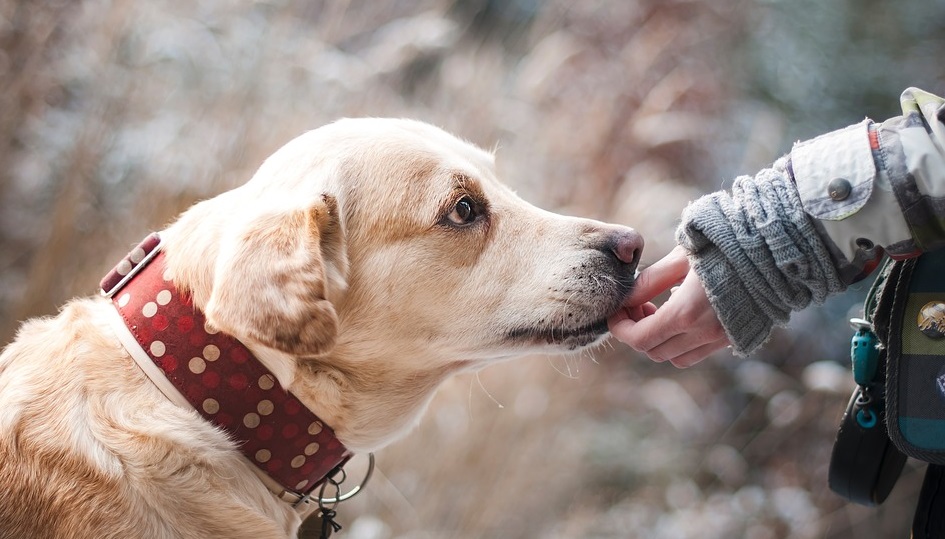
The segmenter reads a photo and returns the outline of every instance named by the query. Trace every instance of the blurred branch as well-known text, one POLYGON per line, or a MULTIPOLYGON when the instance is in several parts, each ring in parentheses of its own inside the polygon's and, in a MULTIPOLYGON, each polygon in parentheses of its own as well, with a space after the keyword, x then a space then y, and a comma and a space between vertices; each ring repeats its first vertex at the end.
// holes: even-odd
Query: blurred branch
MULTIPOLYGON (((25 257, 31 270, 24 287, 14 296, 19 298, 0 330, 4 335, 13 329, 6 324, 49 311, 58 304, 70 285, 62 277, 75 274, 71 270, 80 265, 70 255, 86 236, 76 226, 80 210, 89 206, 88 199, 101 160, 107 149, 110 131, 120 124, 126 107, 125 93, 111 87, 107 92, 90 92, 81 128, 72 142, 72 150, 61 163, 50 163, 58 180, 50 186, 54 193, 49 211, 50 219, 37 221, 45 226, 43 230, 34 231, 43 241, 30 245, 18 245, 19 257, 25 257)), ((19 5, 15 35, 32 37, 20 37, 13 40, 13 53, 26 55, 11 90, 29 105, 15 108, 11 102, 3 118, 10 118, 5 145, 0 145, 9 160, 18 147, 18 133, 33 116, 42 117, 49 105, 42 100, 53 92, 63 91, 59 86, 64 83, 47 71, 51 50, 70 35, 65 26, 73 12, 75 4, 29 3, 29 7, 19 5), (50 11, 33 11, 45 6, 50 11)), ((91 57, 99 59, 98 65, 87 66, 92 70, 94 80, 116 80, 107 74, 116 65, 130 2, 121 0, 112 4, 105 16, 104 27, 109 30, 96 41, 97 49, 91 57)), ((2 170, 7 184, 11 181, 12 166, 2 170)), ((3 230, 0 234, 0 246, 11 243, 3 230)))

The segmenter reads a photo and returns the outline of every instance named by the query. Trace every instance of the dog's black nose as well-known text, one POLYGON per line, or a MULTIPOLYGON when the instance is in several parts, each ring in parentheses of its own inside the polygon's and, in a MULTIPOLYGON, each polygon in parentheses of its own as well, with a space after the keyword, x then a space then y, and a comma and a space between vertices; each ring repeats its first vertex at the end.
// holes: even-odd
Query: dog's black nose
POLYGON ((640 260, 644 244, 644 239, 639 233, 632 229, 628 228, 622 228, 612 233, 610 240, 610 248, 618 260, 629 266, 631 272, 636 270, 640 260))

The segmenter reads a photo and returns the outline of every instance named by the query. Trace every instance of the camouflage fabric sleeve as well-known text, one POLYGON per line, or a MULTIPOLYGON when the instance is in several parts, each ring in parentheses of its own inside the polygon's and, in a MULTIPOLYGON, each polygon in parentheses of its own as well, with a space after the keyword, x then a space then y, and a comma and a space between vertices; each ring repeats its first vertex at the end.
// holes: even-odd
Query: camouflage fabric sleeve
POLYGON ((836 265, 846 283, 852 282, 870 272, 883 251, 898 259, 907 258, 945 246, 945 100, 921 90, 909 88, 901 96, 902 115, 877 124, 869 120, 795 145, 791 153, 793 174, 805 211, 815 219, 819 230, 829 246, 836 265))

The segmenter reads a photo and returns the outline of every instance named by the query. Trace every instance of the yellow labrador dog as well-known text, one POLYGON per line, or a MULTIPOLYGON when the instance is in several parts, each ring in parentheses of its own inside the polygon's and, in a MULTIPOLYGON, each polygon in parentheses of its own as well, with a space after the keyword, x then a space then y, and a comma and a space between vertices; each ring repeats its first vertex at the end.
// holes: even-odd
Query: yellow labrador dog
POLYGON ((438 385, 455 373, 525 354, 574 352, 602 341, 607 322, 630 290, 643 241, 632 229, 549 213, 524 202, 495 177, 494 156, 427 124, 410 120, 349 119, 301 135, 270 157, 247 184, 196 205, 123 259, 105 287, 108 298, 73 300, 55 317, 27 321, 0 357, 0 538, 282 538, 296 535, 319 483, 352 454, 373 451, 404 435, 416 422, 438 385))

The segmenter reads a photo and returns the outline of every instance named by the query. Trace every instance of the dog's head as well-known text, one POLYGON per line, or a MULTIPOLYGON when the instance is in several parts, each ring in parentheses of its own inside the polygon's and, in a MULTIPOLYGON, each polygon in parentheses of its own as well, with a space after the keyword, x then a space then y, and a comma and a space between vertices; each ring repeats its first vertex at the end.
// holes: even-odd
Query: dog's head
POLYGON ((526 203, 496 178, 493 155, 427 124, 407 120, 346 119, 299 136, 268 159, 248 184, 196 206, 169 230, 168 263, 180 285, 190 290, 212 325, 248 343, 282 352, 304 364, 306 360, 352 372, 397 364, 405 370, 445 372, 529 353, 570 352, 601 341, 607 330, 606 318, 616 311, 631 288, 643 239, 629 228, 549 213, 526 203))

